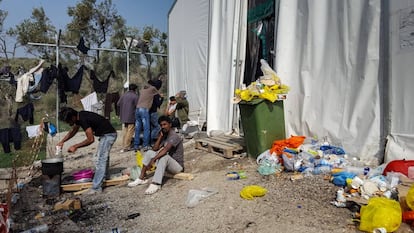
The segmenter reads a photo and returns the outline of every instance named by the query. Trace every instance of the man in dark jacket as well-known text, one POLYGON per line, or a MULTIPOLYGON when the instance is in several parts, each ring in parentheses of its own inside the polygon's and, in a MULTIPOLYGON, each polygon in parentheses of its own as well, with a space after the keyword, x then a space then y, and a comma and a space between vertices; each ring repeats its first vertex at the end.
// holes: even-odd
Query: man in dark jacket
POLYGON ((122 147, 121 152, 125 152, 133 149, 131 143, 132 145, 132 139, 134 135, 135 131, 135 115, 136 105, 138 100, 138 96, 136 92, 137 88, 136 84, 129 84, 129 90, 121 96, 116 105, 120 108, 120 121, 124 124, 123 128, 123 132, 122 147))

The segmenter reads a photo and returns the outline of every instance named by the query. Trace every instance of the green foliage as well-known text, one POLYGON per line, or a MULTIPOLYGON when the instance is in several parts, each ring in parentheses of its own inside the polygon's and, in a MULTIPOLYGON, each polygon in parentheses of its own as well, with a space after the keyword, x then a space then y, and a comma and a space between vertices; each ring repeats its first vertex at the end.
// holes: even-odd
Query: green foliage
MULTIPOLYGON (((16 167, 27 166, 31 165, 33 161, 32 162, 33 158, 32 156, 36 155, 35 160, 41 160, 46 158, 46 141, 44 140, 40 147, 39 153, 35 154, 34 153, 32 147, 35 139, 25 139, 22 144, 22 148, 19 150, 14 150, 13 146, 11 152, 7 154, 3 153, 0 153, 1 158, 0 163, 0 168, 5 168, 12 167, 14 162, 16 167)), ((43 137, 46 138, 46 136, 43 137)))
MULTIPOLYGON (((167 34, 151 26, 145 27, 141 30, 133 26, 127 26, 125 20, 117 11, 111 0, 79 0, 75 6, 69 7, 67 12, 71 20, 60 35, 60 45, 77 45, 81 36, 85 41, 85 45, 91 48, 111 48, 125 50, 125 39, 129 37, 138 40, 138 45, 131 48, 129 65, 130 77, 130 83, 141 85, 151 79, 159 77, 163 82, 161 93, 167 93, 167 57, 153 56, 148 53, 167 53, 167 34)), ((39 46, 28 46, 28 42, 46 43, 55 44, 57 32, 42 7, 33 9, 31 17, 25 19, 13 28, 4 31, 3 23, 9 13, 0 9, 0 53, 5 58, 0 58, 0 63, 10 65, 13 73, 17 74, 20 66, 27 70, 38 64, 39 59, 14 58, 15 49, 19 46, 23 45, 28 53, 45 60, 44 68, 56 63, 56 52, 55 47, 39 46), (7 48, 6 44, 13 44, 8 41, 13 38, 17 41, 12 49, 7 48), (11 60, 7 55, 12 55, 11 60)), ((121 92, 123 83, 126 81, 127 59, 126 53, 98 50, 90 50, 87 55, 82 54, 75 48, 67 48, 63 46, 59 48, 59 62, 69 68, 69 76, 73 75, 81 63, 90 69, 93 69, 102 81, 107 78, 110 71, 114 70, 116 77, 115 88, 121 92)), ((36 110, 34 123, 39 124, 44 116, 48 115, 51 122, 56 123, 56 107, 57 95, 55 82, 49 89, 48 93, 39 93, 43 98, 33 102, 36 110)), ((0 156, 5 159, 0 160, 0 167, 10 166, 13 158, 19 154, 19 164, 23 165, 29 155, 33 141, 27 138, 24 128, 30 123, 20 121, 22 132, 25 136, 22 151, 13 151, 9 154, 3 154, 0 149, 0 156)), ((79 110, 82 109, 79 100, 93 91, 92 84, 89 78, 89 72, 85 71, 84 76, 79 94, 68 94, 68 101, 67 105, 79 110)), ((0 82, 0 92, 14 99, 15 93, 15 88, 5 82, 0 82)), ((123 126, 113 112, 110 120, 116 129, 120 130, 123 126)), ((70 128, 67 124, 59 122, 59 131, 66 131, 70 128)), ((14 111, 23 104, 14 103, 11 110, 14 111)), ((43 145, 40 154, 44 157, 46 153, 46 146, 43 145)), ((103 101, 104 95, 99 95, 99 99, 103 101)), ((0 99, 2 105, 5 99, 0 99)), ((7 112, 2 109, 2 113, 7 112)))
MULTIPOLYGON (((49 18, 45 14, 44 10, 41 6, 40 8, 34 8, 32 12, 32 19, 24 19, 22 23, 16 26, 15 33, 16 31, 18 42, 22 45, 27 45, 28 42, 47 43, 54 43, 54 36, 56 33, 55 27, 51 23, 49 18)), ((39 46, 26 46, 26 51, 31 54, 35 55, 39 54, 41 58, 48 59, 49 57, 49 50, 47 47, 39 46)))

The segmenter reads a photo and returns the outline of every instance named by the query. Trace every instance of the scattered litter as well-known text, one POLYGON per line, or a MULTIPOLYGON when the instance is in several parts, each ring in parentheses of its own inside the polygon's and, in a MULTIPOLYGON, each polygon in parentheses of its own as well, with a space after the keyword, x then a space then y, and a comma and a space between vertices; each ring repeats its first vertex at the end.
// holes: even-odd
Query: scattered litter
POLYGON ((192 189, 189 190, 186 202, 187 207, 191 207, 190 208, 194 207, 202 200, 214 194, 218 193, 218 190, 217 190, 213 188, 203 188, 202 190, 198 190, 192 189))
POLYGON ((127 220, 136 218, 136 217, 140 216, 140 213, 132 213, 134 214, 130 214, 127 216, 127 220))
POLYGON ((236 172, 234 171, 230 171, 232 172, 227 172, 226 176, 228 180, 234 180, 243 179, 247 178, 245 171, 240 171, 236 172))
POLYGON ((245 186, 240 192, 240 196, 244 199, 249 200, 253 200, 255 196, 256 197, 260 197, 264 196, 267 192, 267 189, 257 185, 252 185, 248 186, 245 186))
POLYGON ((374 197, 369 200, 368 205, 361 207, 361 213, 360 211, 361 219, 359 229, 366 232, 372 232, 376 229, 381 228, 385 228, 387 232, 394 232, 398 229, 401 224, 402 220, 402 212, 401 207, 399 202, 382 197, 374 197))

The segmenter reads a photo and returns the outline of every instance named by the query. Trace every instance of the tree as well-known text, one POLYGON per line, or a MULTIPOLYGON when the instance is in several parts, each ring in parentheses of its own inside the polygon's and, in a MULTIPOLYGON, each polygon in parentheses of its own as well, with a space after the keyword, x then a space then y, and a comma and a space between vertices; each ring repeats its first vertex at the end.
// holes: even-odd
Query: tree
MULTIPOLYGON (((51 23, 49 18, 45 14, 43 7, 38 8, 33 8, 32 13, 31 19, 24 19, 22 23, 16 26, 16 28, 9 30, 9 35, 16 35, 18 43, 22 45, 26 45, 30 42, 43 43, 49 43, 54 44, 56 32, 55 27, 51 23)), ((43 59, 50 59, 50 50, 51 48, 43 46, 25 46, 27 52, 36 56, 40 54, 43 59)))
MULTIPOLYGON (((167 60, 168 62, 167 56, 157 56, 158 72, 161 74, 167 74, 167 60)), ((167 54, 168 48, 167 41, 168 35, 165 33, 161 33, 160 39, 159 41, 160 45, 160 49, 159 53, 163 54, 167 54)))
MULTIPOLYGON (((16 48, 17 48, 17 43, 14 43, 13 49, 10 51, 8 48, 8 42, 9 42, 8 38, 14 36, 13 31, 12 29, 8 30, 5 30, 4 25, 4 23, 8 15, 8 12, 0 9, 0 53, 2 53, 7 61, 9 60, 9 54, 13 56, 11 57, 14 57, 16 48)), ((0 4, 1 2, 3 0, 0 0, 0 4)))
MULTIPOLYGON (((68 7, 68 15, 73 19, 67 26, 66 40, 73 43, 78 43, 81 36, 88 42, 90 47, 102 48, 111 36, 113 32, 114 27, 122 28, 125 22, 120 15, 118 15, 117 11, 112 3, 112 0, 104 0, 98 3, 94 0, 83 0, 74 7, 68 7)), ((96 53, 95 62, 99 64, 99 49, 96 53)))
MULTIPOLYGON (((8 12, 0 9, 0 48, 1 52, 5 55, 6 60, 8 60, 7 50, 6 39, 4 29, 4 22, 8 14, 8 12)), ((0 4, 1 2, 1 0, 0 0, 0 4)))
POLYGON ((146 60, 146 68, 147 76, 148 80, 153 78, 152 77, 151 70, 152 65, 155 60, 153 55, 147 54, 150 53, 159 53, 160 49, 159 48, 159 38, 160 34, 159 30, 151 26, 147 26, 143 28, 142 40, 146 43, 141 46, 141 51, 144 56, 146 60))

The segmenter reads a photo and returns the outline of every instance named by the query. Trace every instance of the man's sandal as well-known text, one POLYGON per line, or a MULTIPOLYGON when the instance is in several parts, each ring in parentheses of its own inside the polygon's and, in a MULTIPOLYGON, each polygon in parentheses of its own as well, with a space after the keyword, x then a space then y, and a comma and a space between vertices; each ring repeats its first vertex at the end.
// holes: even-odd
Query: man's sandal
POLYGON ((154 184, 150 184, 148 188, 146 189, 145 194, 149 195, 153 194, 159 190, 161 189, 161 185, 154 184))

